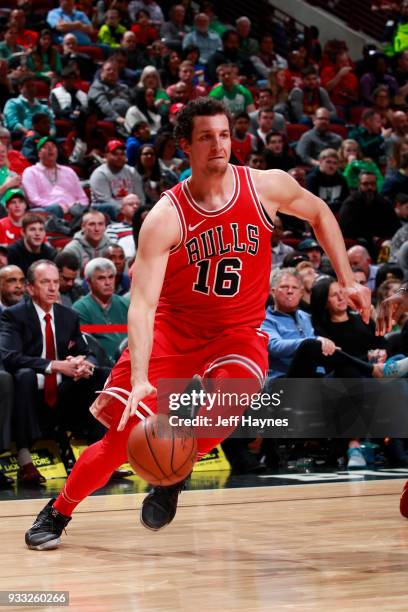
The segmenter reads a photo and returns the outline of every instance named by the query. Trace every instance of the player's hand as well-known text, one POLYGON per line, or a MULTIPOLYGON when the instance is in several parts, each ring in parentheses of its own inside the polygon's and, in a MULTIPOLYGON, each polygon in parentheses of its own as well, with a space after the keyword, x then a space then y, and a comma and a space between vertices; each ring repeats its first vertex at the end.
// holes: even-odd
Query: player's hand
POLYGON ((364 321, 367 325, 370 319, 371 305, 371 290, 359 283, 355 282, 350 285, 344 286, 343 289, 350 307, 358 312, 364 321))
POLYGON ((122 431, 125 427, 129 419, 130 418, 135 415, 139 402, 147 396, 156 395, 157 392, 156 388, 151 385, 149 381, 142 383, 138 383, 133 386, 126 406, 123 412, 121 419, 117 428, 118 431, 122 431))
POLYGON ((393 325, 404 312, 404 311, 408 309, 408 292, 403 292, 401 293, 392 295, 386 299, 381 303, 376 324, 376 335, 381 336, 391 331, 393 325))
POLYGON ((327 338, 323 337, 316 338, 320 341, 323 355, 328 356, 333 354, 339 347, 337 347, 333 341, 327 338))

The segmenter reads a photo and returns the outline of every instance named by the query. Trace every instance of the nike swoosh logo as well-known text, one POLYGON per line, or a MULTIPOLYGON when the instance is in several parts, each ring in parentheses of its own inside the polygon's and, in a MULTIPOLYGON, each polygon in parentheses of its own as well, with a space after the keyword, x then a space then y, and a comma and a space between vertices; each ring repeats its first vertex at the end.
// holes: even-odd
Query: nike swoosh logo
POLYGON ((189 224, 188 226, 188 230, 190 231, 193 231, 201 225, 201 224, 205 222, 205 220, 203 220, 198 223, 194 225, 189 224))

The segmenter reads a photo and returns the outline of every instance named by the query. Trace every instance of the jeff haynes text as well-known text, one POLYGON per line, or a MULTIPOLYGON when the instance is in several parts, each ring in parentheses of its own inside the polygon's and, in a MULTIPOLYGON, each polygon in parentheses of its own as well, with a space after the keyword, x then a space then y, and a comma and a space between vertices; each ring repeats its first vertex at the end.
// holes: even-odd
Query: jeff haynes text
POLYGON ((215 418, 202 415, 191 418, 183 418, 176 415, 172 415, 168 417, 170 425, 175 427, 179 426, 196 427, 236 427, 240 426, 244 427, 258 427, 262 428, 269 427, 288 427, 289 423, 287 418, 279 419, 281 418, 260 418, 249 415, 232 415, 228 417, 223 417, 220 415, 215 418))

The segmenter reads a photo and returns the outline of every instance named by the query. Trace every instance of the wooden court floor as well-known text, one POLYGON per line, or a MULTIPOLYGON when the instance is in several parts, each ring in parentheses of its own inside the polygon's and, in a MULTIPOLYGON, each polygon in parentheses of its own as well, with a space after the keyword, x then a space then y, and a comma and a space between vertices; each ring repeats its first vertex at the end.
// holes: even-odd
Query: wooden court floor
MULTIPOLYGON (((359 612, 408 610, 408 521, 399 516, 398 501, 403 482, 399 480, 194 491, 182 493, 178 514, 173 524, 159 533, 149 532, 139 524, 138 513, 143 494, 96 496, 85 501, 78 509, 58 550, 41 552, 25 549, 24 532, 44 504, 44 500, 4 501, 0 503, 1 531, 1 557, 0 590, 66 590, 70 592, 70 608, 42 607, 41 610, 116 611, 282 611, 286 610, 331 612, 355 610, 359 612)), ((4 610, 40 609, 9 607, 4 610)))

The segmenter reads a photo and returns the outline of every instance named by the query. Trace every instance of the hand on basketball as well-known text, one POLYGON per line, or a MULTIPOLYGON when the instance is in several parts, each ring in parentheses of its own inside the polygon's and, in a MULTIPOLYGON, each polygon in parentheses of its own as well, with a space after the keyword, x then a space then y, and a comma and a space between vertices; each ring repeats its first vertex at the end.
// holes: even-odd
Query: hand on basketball
POLYGON ((349 306, 354 310, 358 311, 366 324, 370 321, 371 299, 371 290, 359 283, 355 282, 350 285, 343 287, 349 306))
POLYGON ((376 335, 381 336, 391 331, 393 325, 408 307, 408 293, 406 292, 392 295, 383 301, 380 305, 379 313, 376 324, 376 335))
POLYGON ((146 397, 151 395, 155 395, 157 392, 156 388, 151 385, 149 381, 133 385, 127 404, 123 413, 121 419, 117 428, 118 431, 122 431, 125 427, 129 419, 136 414, 136 412, 139 402, 146 397))

